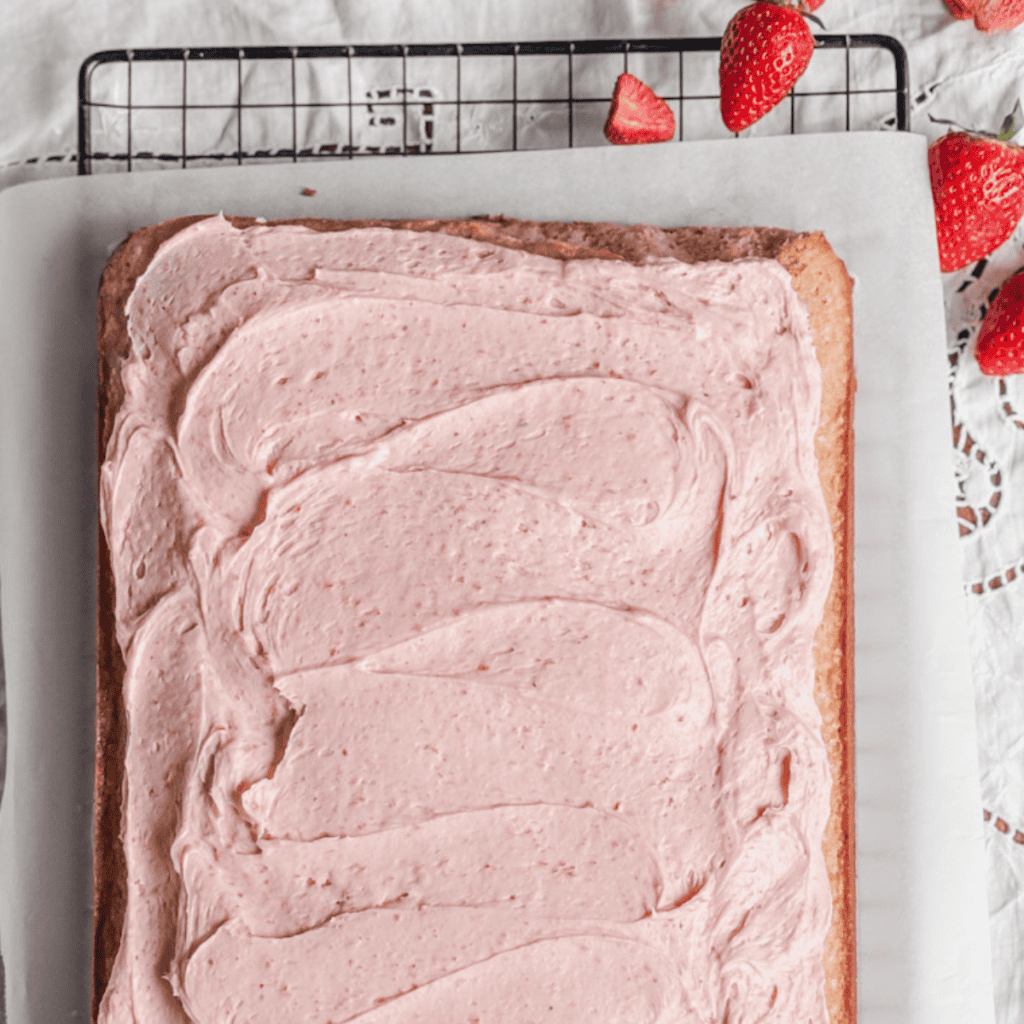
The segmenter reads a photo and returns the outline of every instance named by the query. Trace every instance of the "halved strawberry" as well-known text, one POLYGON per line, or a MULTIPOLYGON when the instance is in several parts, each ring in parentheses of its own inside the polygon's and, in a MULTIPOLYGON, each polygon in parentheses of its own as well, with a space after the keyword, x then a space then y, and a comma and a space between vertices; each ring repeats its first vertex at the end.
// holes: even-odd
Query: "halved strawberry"
POLYGON ((675 120, 672 111, 664 100, 660 98, 642 81, 626 72, 618 77, 604 129, 605 136, 612 144, 625 145, 648 143, 671 140, 675 133, 675 120))
POLYGON ((1006 281, 992 303, 985 317, 976 342, 975 353, 980 368, 984 374, 1004 376, 1024 372, 1024 267, 1006 281))
POLYGON ((780 102, 807 68, 815 47, 815 41, 801 14, 791 6, 774 0, 760 0, 740 10, 730 21, 721 40, 720 73, 720 105, 723 122, 730 131, 739 132, 754 124, 780 102))

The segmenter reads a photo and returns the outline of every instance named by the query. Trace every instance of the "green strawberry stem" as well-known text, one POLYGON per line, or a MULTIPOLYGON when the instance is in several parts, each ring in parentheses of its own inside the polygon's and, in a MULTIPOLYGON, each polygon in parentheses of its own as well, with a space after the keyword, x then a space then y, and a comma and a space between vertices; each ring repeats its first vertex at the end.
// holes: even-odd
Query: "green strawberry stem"
POLYGON ((1018 96, 1014 109, 1004 120, 1002 124, 1000 134, 996 137, 1001 141, 1009 141, 1018 130, 1016 117, 1021 114, 1021 102, 1018 96))

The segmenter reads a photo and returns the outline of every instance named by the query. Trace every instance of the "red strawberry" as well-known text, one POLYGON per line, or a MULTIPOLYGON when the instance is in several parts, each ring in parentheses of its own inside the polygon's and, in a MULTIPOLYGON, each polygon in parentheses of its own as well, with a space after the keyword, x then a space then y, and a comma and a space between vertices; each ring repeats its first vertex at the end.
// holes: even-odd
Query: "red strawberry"
POLYGON ((821 7, 825 0, 799 0, 799 10, 802 12, 808 12, 813 11, 821 7))
POLYGON ((985 317, 976 342, 975 353, 980 368, 984 374, 1004 376, 1024 372, 1024 269, 1020 269, 1006 281, 992 303, 985 317))
POLYGON ((963 20, 973 17, 977 29, 987 33, 991 33, 1010 30, 1024 23, 1024 0, 944 0, 953 17, 963 20))
POLYGON ((777 105, 787 94, 809 64, 815 45, 814 39, 803 18, 794 8, 772 0, 760 0, 738 11, 729 23, 721 40, 720 77, 720 103, 723 122, 730 131, 739 132, 752 125, 777 105))
POLYGON ((941 271, 947 273, 959 269, 994 251, 1010 236, 1024 214, 1024 150, 1008 141, 1013 133, 1012 128, 998 137, 982 132, 948 132, 929 147, 928 158, 936 220, 941 271))
POLYGON ((669 106, 642 81, 626 72, 618 77, 604 129, 605 136, 612 144, 625 145, 672 140, 675 133, 675 118, 669 106))

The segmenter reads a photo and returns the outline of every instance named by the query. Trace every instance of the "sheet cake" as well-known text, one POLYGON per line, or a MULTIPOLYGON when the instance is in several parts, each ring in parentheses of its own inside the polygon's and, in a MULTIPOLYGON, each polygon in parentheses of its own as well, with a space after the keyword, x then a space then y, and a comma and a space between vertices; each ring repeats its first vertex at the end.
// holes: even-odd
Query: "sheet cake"
POLYGON ((489 1022, 808 1020, 855 1022, 852 717, 852 324, 849 276, 822 236, 773 230, 528 223, 493 217, 451 222, 280 222, 185 217, 137 232, 113 256, 100 289, 101 500, 94 1016, 101 1024, 240 1021, 489 1022))

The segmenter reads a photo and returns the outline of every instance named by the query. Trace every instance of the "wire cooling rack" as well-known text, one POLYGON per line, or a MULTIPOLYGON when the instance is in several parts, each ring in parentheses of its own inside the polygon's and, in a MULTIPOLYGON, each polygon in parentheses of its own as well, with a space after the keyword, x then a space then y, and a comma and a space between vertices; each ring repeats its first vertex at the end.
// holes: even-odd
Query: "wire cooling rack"
MULTIPOLYGON (((631 70, 674 108, 678 141, 729 137, 719 114, 718 73, 719 36, 694 38, 417 45, 306 46, 113 50, 94 53, 82 63, 79 78, 78 173, 348 159, 366 156, 515 151, 605 144, 603 126, 617 74, 631 70)), ((883 35, 815 35, 815 56, 789 97, 752 128, 748 134, 849 130, 852 123, 909 130, 907 53, 896 39, 883 35)))

